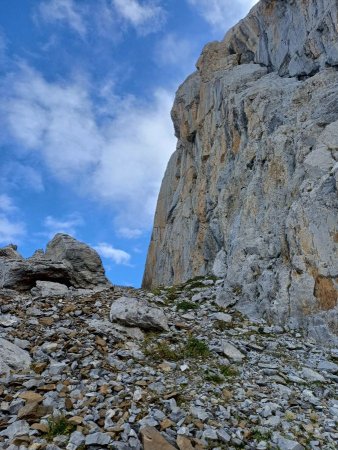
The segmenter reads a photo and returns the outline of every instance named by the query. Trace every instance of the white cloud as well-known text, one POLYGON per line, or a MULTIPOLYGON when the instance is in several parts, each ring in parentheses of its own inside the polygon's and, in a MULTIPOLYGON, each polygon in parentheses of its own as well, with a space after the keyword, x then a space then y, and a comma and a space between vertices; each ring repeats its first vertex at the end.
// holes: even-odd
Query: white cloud
POLYGON ((22 222, 18 222, 12 221, 7 217, 1 214, 0 215, 0 243, 7 245, 11 243, 14 243, 24 235, 26 231, 25 226, 22 222))
POLYGON ((142 229, 123 227, 118 230, 118 235, 121 237, 129 239, 132 239, 140 237, 143 233, 142 229))
POLYGON ((80 35, 81 37, 85 36, 87 31, 83 13, 80 9, 78 4, 73 0, 45 0, 39 5, 38 9, 39 15, 42 19, 44 21, 48 23, 57 22, 63 23, 67 25, 80 35))
POLYGON ((46 234, 49 238, 53 237, 56 233, 65 233, 74 236, 76 235, 76 229, 84 224, 82 217, 75 213, 70 215, 63 219, 58 219, 51 216, 46 217, 43 224, 47 231, 42 234, 46 234))
MULTIPOLYGON (((88 84, 76 81, 52 83, 48 82, 37 72, 27 67, 22 67, 20 71, 9 77, 1 89, 2 99, 0 111, 3 115, 3 123, 22 152, 33 153, 41 160, 57 180, 67 183, 83 195, 88 195, 104 203, 116 211, 116 228, 146 229, 150 227, 160 184, 170 154, 174 151, 176 142, 170 118, 173 94, 162 89, 155 90, 151 99, 147 102, 143 102, 131 96, 121 97, 106 92, 100 103, 100 109, 91 96, 91 90, 88 84)), ((100 92, 94 92, 96 99, 100 92)))
POLYGON ((26 231, 25 224, 17 219, 15 216, 18 211, 11 198, 6 194, 1 194, 0 197, 0 243, 5 245, 16 242, 21 237, 25 235, 26 231))
POLYGON ((111 0, 117 12, 121 18, 136 29, 139 34, 148 34, 157 31, 165 23, 165 10, 154 1, 145 1, 141 3, 139 0, 111 0))
POLYGON ((244 17, 249 11, 252 6, 257 3, 258 0, 187 0, 189 4, 196 8, 200 15, 215 29, 224 33, 226 32, 228 28, 244 17))
POLYGON ((5 212, 3 213, 8 213, 16 211, 17 209, 13 202, 13 200, 6 194, 0 194, 0 211, 5 212))
POLYGON ((98 245, 93 247, 99 254, 101 256, 105 258, 110 259, 114 262, 119 265, 129 265, 131 255, 123 250, 117 249, 110 245, 111 244, 103 243, 99 243, 98 245))

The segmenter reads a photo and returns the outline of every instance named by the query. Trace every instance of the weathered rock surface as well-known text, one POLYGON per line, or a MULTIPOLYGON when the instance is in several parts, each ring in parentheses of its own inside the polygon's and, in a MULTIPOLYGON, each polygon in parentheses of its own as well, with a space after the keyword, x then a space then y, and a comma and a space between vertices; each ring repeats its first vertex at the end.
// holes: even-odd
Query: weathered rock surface
POLYGON ((241 22, 229 31, 222 42, 213 42, 206 46, 197 64, 198 69, 178 89, 172 113, 178 143, 176 151, 170 159, 160 191, 143 283, 144 287, 177 284, 195 276, 213 272, 224 279, 223 292, 218 294, 219 304, 237 304, 241 311, 263 316, 270 321, 296 328, 306 328, 316 337, 326 341, 338 338, 337 283, 338 270, 336 225, 338 208, 337 194, 338 172, 338 5, 336 0, 281 1, 261 0, 241 22))
POLYGON ((146 302, 136 298, 122 297, 113 302, 110 312, 110 320, 113 322, 119 322, 125 325, 133 327, 136 326, 147 330, 168 330, 168 324, 167 319, 163 311, 159 308, 150 305, 146 302))
POLYGON ((54 295, 64 294, 67 287, 84 288, 91 288, 97 286, 101 286, 108 287, 110 283, 105 276, 104 269, 100 258, 96 251, 91 248, 86 244, 78 241, 70 236, 63 234, 57 234, 48 244, 45 254, 42 250, 37 252, 30 258, 25 259, 16 251, 16 247, 10 246, 0 249, 0 288, 6 288, 21 291, 25 291, 34 288, 36 294, 44 296, 51 295, 53 290, 54 295))

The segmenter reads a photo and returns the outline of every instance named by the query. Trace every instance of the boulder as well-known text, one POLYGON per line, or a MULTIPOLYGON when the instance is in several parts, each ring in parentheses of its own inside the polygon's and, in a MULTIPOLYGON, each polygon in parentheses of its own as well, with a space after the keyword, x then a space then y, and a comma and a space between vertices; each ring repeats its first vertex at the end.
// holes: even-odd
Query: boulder
POLYGON ((169 329, 167 319, 164 313, 160 308, 152 306, 143 300, 129 297, 121 297, 112 303, 110 313, 110 320, 113 322, 117 322, 132 327, 138 327, 147 330, 163 330, 167 331, 169 329))
POLYGON ((0 288, 12 289, 18 291, 26 291, 34 288, 33 295, 49 296, 60 295, 67 293, 67 287, 83 288, 84 289, 99 286, 111 286, 111 283, 107 280, 101 260, 96 251, 92 249, 86 244, 78 241, 72 237, 65 234, 57 234, 48 244, 45 253, 39 249, 31 258, 25 259, 11 246, 0 249, 0 288))
POLYGON ((45 254, 45 258, 49 259, 54 262, 62 262, 69 268, 70 280, 71 285, 77 288, 88 288, 100 285, 110 285, 109 281, 107 280, 101 259, 97 252, 86 244, 77 240, 69 235, 59 233, 48 243, 45 254))
POLYGON ((4 339, 0 338, 0 374, 8 374, 11 370, 16 371, 25 370, 29 369, 32 361, 30 356, 28 352, 22 349, 16 345, 4 339))

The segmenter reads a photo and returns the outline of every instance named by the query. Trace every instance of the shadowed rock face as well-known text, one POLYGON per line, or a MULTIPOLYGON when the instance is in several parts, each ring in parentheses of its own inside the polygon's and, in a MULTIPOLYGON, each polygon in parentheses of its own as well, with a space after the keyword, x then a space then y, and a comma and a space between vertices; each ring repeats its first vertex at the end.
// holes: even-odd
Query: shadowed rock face
POLYGON ((42 250, 36 252, 31 258, 25 259, 17 252, 15 246, 10 246, 0 249, 0 288, 4 288, 13 289, 19 291, 24 291, 32 289, 38 281, 47 281, 60 283, 69 287, 80 288, 89 288, 97 286, 111 286, 105 275, 104 269, 100 258, 96 251, 92 249, 87 245, 65 234, 57 234, 48 244, 45 254, 42 250))
POLYGON ((198 69, 178 89, 172 113, 178 145, 168 164, 160 192, 143 282, 144 287, 176 284, 213 271, 225 279, 219 302, 237 302, 239 308, 247 312, 257 312, 272 321, 289 325, 294 328, 305 327, 325 340, 338 331, 337 296, 338 262, 336 248, 338 240, 336 227, 337 215, 338 85, 338 8, 336 0, 279 1, 263 0, 253 8, 248 16, 227 33, 223 41, 210 43, 205 47, 197 64, 198 69))

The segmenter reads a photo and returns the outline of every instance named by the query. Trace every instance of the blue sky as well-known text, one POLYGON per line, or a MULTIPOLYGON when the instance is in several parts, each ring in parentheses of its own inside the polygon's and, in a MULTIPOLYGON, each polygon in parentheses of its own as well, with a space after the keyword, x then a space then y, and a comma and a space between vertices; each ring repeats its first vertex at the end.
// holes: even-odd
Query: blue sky
POLYGON ((175 91, 184 78, 194 70, 194 65, 204 45, 209 41, 222 39, 226 31, 249 11, 256 0, 2 0, 0 4, 0 128, 0 246, 13 242, 19 244, 19 252, 28 257, 38 248, 44 248, 49 239, 57 232, 66 232, 96 248, 102 257, 108 277, 116 284, 140 286, 157 196, 167 162, 176 145, 170 114, 175 91))

